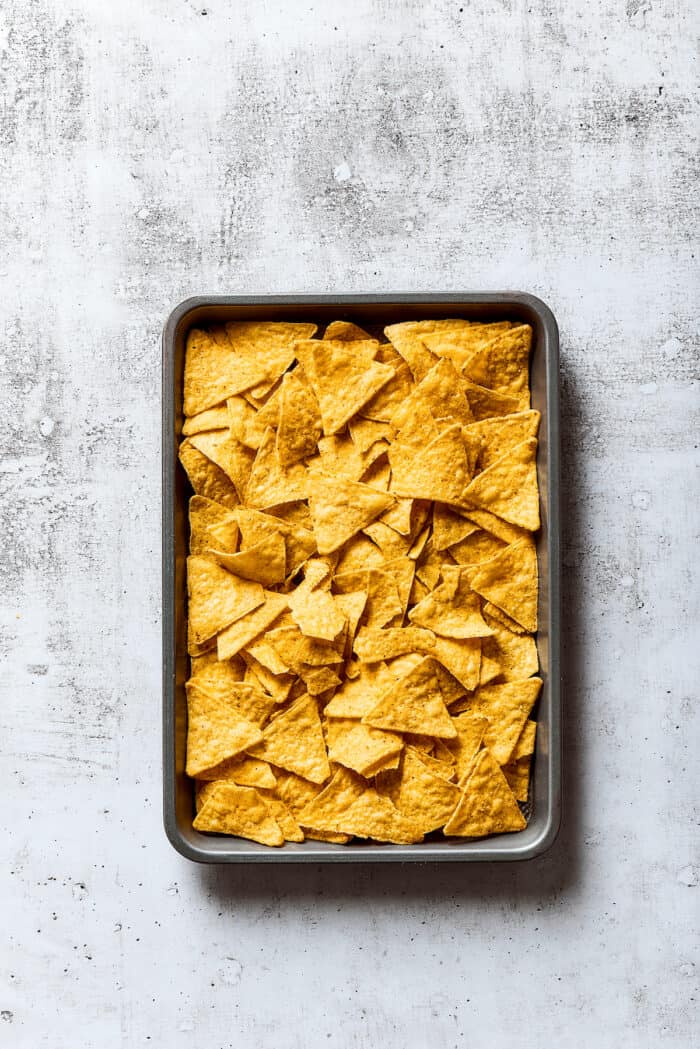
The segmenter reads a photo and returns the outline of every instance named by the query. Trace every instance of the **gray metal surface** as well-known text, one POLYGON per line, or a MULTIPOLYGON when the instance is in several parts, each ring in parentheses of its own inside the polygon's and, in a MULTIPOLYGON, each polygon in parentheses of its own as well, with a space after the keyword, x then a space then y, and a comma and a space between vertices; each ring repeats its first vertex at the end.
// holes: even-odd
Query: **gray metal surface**
POLYGON ((169 841, 183 856, 195 861, 209 863, 261 862, 480 861, 532 859, 550 847, 559 829, 561 802, 560 590, 559 445, 559 342, 557 324, 549 308, 534 296, 518 293, 491 293, 324 296, 197 297, 184 301, 173 310, 163 331, 162 441, 163 445, 163 750, 164 825, 169 841), (378 332, 385 325, 403 320, 448 317, 491 320, 511 319, 531 323, 534 335, 531 368, 532 406, 542 413, 538 462, 542 526, 537 538, 540 622, 537 641, 543 687, 536 711, 538 730, 528 809, 528 827, 520 833, 473 840, 430 841, 410 846, 365 844, 361 842, 339 845, 310 841, 274 849, 240 839, 205 835, 191 828, 194 811, 192 781, 185 775, 186 719, 186 587, 185 566, 188 538, 187 500, 190 486, 176 456, 181 433, 185 340, 190 327, 234 319, 311 320, 321 323, 343 318, 378 332))

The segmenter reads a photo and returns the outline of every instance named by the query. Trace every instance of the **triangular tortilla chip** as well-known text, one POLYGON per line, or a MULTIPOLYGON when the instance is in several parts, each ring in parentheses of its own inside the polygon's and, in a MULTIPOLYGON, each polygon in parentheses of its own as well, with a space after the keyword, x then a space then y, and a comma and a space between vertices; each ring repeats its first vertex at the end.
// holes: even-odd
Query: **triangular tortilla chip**
POLYGON ((520 398, 506 395, 471 382, 464 377, 462 384, 474 418, 478 421, 497 416, 503 416, 518 412, 520 408, 520 398))
POLYGON ((296 353, 303 366, 320 407, 324 433, 328 436, 336 433, 395 375, 392 366, 380 364, 358 354, 358 347, 366 347, 367 343, 349 343, 313 340, 297 343, 296 353))
POLYGON ((505 549, 506 543, 480 528, 477 524, 476 530, 449 548, 449 553, 460 566, 473 566, 489 560, 505 549))
POLYGON ((471 588, 496 605, 528 631, 533 632, 537 629, 538 573, 537 557, 534 543, 529 539, 522 539, 501 551, 488 561, 482 563, 471 576, 471 588))
POLYGON ((536 701, 542 686, 542 681, 538 678, 531 678, 523 681, 513 681, 498 685, 491 685, 477 689, 469 707, 469 711, 487 717, 490 723, 484 734, 484 742, 500 765, 509 762, 529 714, 536 701))
POLYGON ((461 798, 461 793, 455 784, 449 782, 444 776, 433 771, 427 762, 431 760, 428 755, 421 754, 412 747, 406 746, 398 771, 390 777, 385 777, 380 793, 387 795, 400 813, 411 819, 424 834, 440 828, 450 817, 461 798))
POLYGON ((363 458, 363 465, 365 461, 364 456, 372 447, 380 442, 387 442, 393 439, 394 430, 390 423, 378 421, 359 415, 349 421, 348 428, 353 444, 358 452, 363 458))
POLYGON ((324 341, 330 340, 344 342, 365 341, 372 341, 372 336, 362 328, 352 322, 340 320, 329 323, 322 337, 324 341))
POLYGON ((479 351, 466 365, 463 373, 466 378, 477 384, 518 399, 520 411, 530 408, 529 374, 529 360, 532 341, 532 328, 528 325, 521 325, 501 334, 479 351))
POLYGON ((236 516, 227 508, 205 497, 196 495, 190 499, 189 506, 190 540, 190 553, 195 554, 202 553, 211 548, 210 530, 213 526, 222 525, 224 530, 217 534, 224 540, 225 548, 231 552, 235 550, 238 537, 238 524, 236 516))
POLYGON ((390 491, 399 496, 432 500, 449 503, 462 503, 471 474, 461 427, 455 423, 444 430, 422 450, 418 451, 414 448, 396 442, 389 448, 389 456, 392 472, 390 491))
POLYGON ((464 492, 462 502, 464 506, 487 510, 513 524, 535 532, 540 526, 539 501, 536 467, 537 438, 530 438, 514 448, 473 479, 464 492))
POLYGON ((482 609, 485 621, 490 626, 492 625, 491 620, 495 620, 498 625, 507 629, 516 634, 524 634, 529 632, 526 629, 514 620, 497 606, 489 601, 485 601, 482 609))
MULTIPOLYGON (((240 422, 237 415, 235 419, 235 428, 231 425, 231 432, 236 436, 242 427, 242 436, 238 437, 241 442, 250 448, 255 450, 259 449, 268 428, 277 429, 279 424, 282 385, 281 383, 259 410, 252 409, 244 400, 248 414, 240 422)), ((229 407, 241 399, 229 399, 227 403, 229 407)), ((241 408, 237 408, 236 412, 242 414, 241 408)))
POLYGON ((379 629, 389 624, 397 625, 403 615, 403 606, 396 583, 392 575, 382 570, 371 569, 366 575, 367 600, 365 610, 365 620, 368 628, 379 629))
POLYGON ((502 771, 517 801, 525 802, 528 800, 532 755, 526 755, 517 760, 514 760, 502 767, 502 771))
POLYGON ((235 576, 208 558, 200 555, 193 555, 188 558, 187 563, 189 630, 194 641, 201 644, 263 603, 264 599, 263 588, 258 584, 235 576))
POLYGON ((210 794, 194 820, 193 826, 195 830, 235 835, 249 839, 268 846, 280 846, 284 844, 284 836, 267 803, 255 789, 224 781, 218 784, 210 794))
POLYGON ((188 436, 203 432, 218 430, 226 430, 229 426, 229 420, 228 411, 225 404, 205 410, 190 418, 186 418, 183 423, 182 432, 182 436, 188 436))
POLYGON ((434 645, 434 635, 429 631, 410 626, 402 628, 374 629, 361 628, 355 641, 354 650, 361 662, 372 663, 393 658, 417 651, 424 651, 426 646, 434 645))
POLYGON ((459 319, 440 320, 414 321, 398 323, 385 327, 384 332, 386 336, 408 364, 416 381, 420 381, 436 362, 437 358, 428 350, 422 340, 423 336, 433 332, 460 329, 469 323, 459 319))
POLYGON ((517 680, 529 677, 537 672, 539 665, 537 650, 534 638, 529 635, 516 635, 505 629, 498 627, 493 620, 490 625, 494 632, 491 637, 483 639, 482 648, 484 657, 493 661, 499 668, 499 676, 505 681, 517 680))
MULTIPOLYGON (((325 708, 324 713, 325 718, 337 718, 360 719, 375 706, 379 697, 375 684, 375 679, 364 672, 354 679, 346 679, 325 708)), ((362 669, 367 670, 366 666, 362 669)))
POLYGON ((537 723, 533 720, 528 720, 523 727, 521 734, 517 741, 510 758, 511 762, 519 760, 520 758, 529 756, 534 753, 537 728, 537 723))
POLYGON ((264 794, 264 800, 283 834, 286 841, 290 841, 300 843, 305 840, 305 836, 293 813, 283 801, 273 793, 268 790, 264 794))
POLYGON ((337 832, 340 818, 345 810, 360 797, 366 786, 361 777, 342 766, 337 766, 329 783, 300 810, 295 812, 299 824, 305 829, 310 828, 318 831, 337 832))
MULTIPOLYGON (((246 437, 246 427, 262 413, 255 411, 241 395, 226 399, 226 406, 229 428, 232 436, 242 443, 256 449, 259 445, 259 441, 254 445, 250 445, 246 437)), ((262 429, 259 440, 261 440, 264 432, 262 429)))
POLYGON ((301 697, 269 723, 263 734, 262 743, 249 750, 252 756, 261 758, 319 784, 331 777, 321 725, 316 704, 307 694, 301 697))
POLYGON ((465 394, 462 389, 460 376, 451 361, 443 358, 437 361, 431 369, 415 387, 410 394, 399 403, 390 421, 398 428, 404 426, 421 403, 428 407, 435 419, 448 419, 465 426, 471 424, 474 418, 465 394))
POLYGON ((188 724, 186 769, 187 775, 195 777, 216 766, 227 759, 239 754, 262 739, 260 728, 241 716, 233 702, 226 701, 194 685, 188 691, 188 724))
POLYGON ((274 706, 273 699, 259 688, 241 681, 224 684, 225 679, 218 677, 213 669, 207 673, 206 671, 191 679, 186 684, 188 697, 195 692, 205 693, 212 702, 216 700, 239 716, 257 726, 262 726, 267 720, 274 706))
POLYGON ((277 430, 277 456, 282 467, 287 467, 313 455, 322 432, 321 416, 316 399, 304 377, 302 368, 298 368, 283 377, 280 396, 278 429, 277 430))
POLYGON ((269 428, 266 432, 254 462, 245 493, 245 502, 252 507, 262 509, 307 498, 308 492, 306 467, 300 462, 287 467, 282 466, 277 455, 275 431, 269 428))
POLYGON ((460 329, 445 330, 421 336, 424 345, 438 357, 450 359, 457 369, 461 370, 468 361, 481 349, 499 335, 513 326, 511 322, 506 321, 486 324, 472 323, 460 329))
POLYGON ((388 560, 404 557, 408 552, 411 542, 410 537, 400 534, 382 520, 378 519, 363 529, 364 533, 379 547, 384 558, 388 560))
POLYGON ((413 388, 413 379, 409 366, 399 358, 400 363, 393 366, 393 377, 361 408, 361 416, 368 420, 373 420, 385 424, 390 424, 400 404, 409 397, 413 388))
POLYGON ((455 771, 458 781, 462 781, 466 774, 471 771, 472 762, 480 747, 486 730, 489 724, 488 719, 482 715, 470 713, 466 713, 452 719, 457 734, 456 738, 447 744, 455 760, 455 771))
POLYGON ((316 797, 324 788, 290 772, 280 769, 275 769, 276 783, 274 790, 275 796, 280 798, 296 818, 301 810, 316 797))
POLYGON ((438 502, 433 506, 433 545, 436 550, 441 551, 458 543, 473 533, 479 530, 479 526, 465 518, 450 507, 438 502))
POLYGON ((478 638, 457 639, 442 637, 432 634, 432 646, 430 652, 469 692, 478 686, 481 655, 482 639, 478 638))
POLYGON ((426 658, 380 696, 378 702, 363 718, 363 724, 382 729, 423 734, 453 739, 456 733, 444 703, 432 659, 426 658))
POLYGON ((340 548, 344 543, 392 505, 394 501, 392 496, 378 491, 360 482, 343 481, 317 474, 309 476, 309 501, 318 549, 321 554, 328 554, 340 548))
POLYGON ((238 506, 240 501, 235 488, 228 476, 219 467, 192 445, 191 440, 187 439, 181 443, 179 450, 179 459, 186 472, 192 488, 196 494, 232 509, 238 506))
POLYGON ((302 633, 309 637, 333 642, 345 628, 347 621, 345 615, 333 596, 327 590, 317 589, 313 590, 303 582, 287 596, 292 617, 302 633))
POLYGON ((412 523, 411 525, 413 503, 412 499, 405 498, 403 499, 397 499, 395 505, 384 513, 379 520, 403 536, 408 536, 411 531, 412 523))
POLYGON ((318 445, 319 457, 309 462, 308 466, 311 471, 346 480, 359 480, 366 468, 364 457, 358 450, 351 438, 348 434, 344 434, 321 438, 318 445))
POLYGON ((535 410, 529 410, 498 418, 493 418, 474 423, 466 431, 482 441, 478 459, 478 469, 484 471, 513 448, 532 437, 537 437, 541 415, 535 410))
POLYGON ((196 434, 191 439, 192 445, 209 458, 228 476, 233 483, 239 498, 243 499, 253 463, 254 453, 244 445, 239 442, 227 431, 216 431, 212 432, 196 434))
POLYGON ((399 844, 408 844, 422 841, 423 833, 418 825, 411 818, 401 814, 387 797, 378 794, 374 788, 368 788, 345 810, 339 815, 339 827, 343 832, 364 838, 372 838, 378 841, 399 844))
POLYGON ((212 550, 211 554, 226 569, 242 578, 256 581, 267 587, 282 583, 285 577, 285 543, 281 533, 268 536, 253 546, 234 554, 229 554, 223 551, 212 550))
POLYGON ((274 789, 276 782, 275 777, 268 763, 247 756, 245 757, 236 757, 229 759, 200 775, 202 782, 208 782, 212 788, 216 782, 223 780, 232 781, 240 785, 266 789, 274 789))
POLYGON ((328 756, 330 760, 353 770, 366 777, 374 775, 378 767, 385 763, 388 758, 397 757, 403 747, 403 741, 399 735, 372 728, 354 719, 340 718, 331 718, 327 724, 327 738, 328 756))
POLYGON ((249 613, 219 633, 217 640, 217 648, 219 660, 229 659, 236 654, 274 622, 288 607, 287 595, 279 594, 273 591, 263 591, 264 604, 249 613))
POLYGON ((462 798, 451 818, 444 828, 444 833, 449 836, 480 837, 489 834, 522 830, 527 825, 504 775, 488 750, 482 750, 475 759, 473 769, 466 784, 462 798))
POLYGON ((430 629, 438 635, 451 638, 460 638, 483 637, 491 634, 491 630, 483 620, 481 612, 481 604, 478 594, 473 591, 469 584, 466 573, 457 566, 443 565, 442 572, 444 582, 434 590, 409 612, 409 618, 415 625, 430 629))

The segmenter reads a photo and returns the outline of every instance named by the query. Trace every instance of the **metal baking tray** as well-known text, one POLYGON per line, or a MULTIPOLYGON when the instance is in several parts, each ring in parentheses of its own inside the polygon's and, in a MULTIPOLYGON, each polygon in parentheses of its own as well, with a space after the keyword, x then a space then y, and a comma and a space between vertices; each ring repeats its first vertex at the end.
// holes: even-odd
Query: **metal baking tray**
POLYGON ((163 742, 164 827, 173 848, 191 860, 210 863, 265 862, 509 861, 531 859, 548 849, 559 831, 561 800, 560 595, 559 424, 559 344, 557 324, 548 306, 529 293, 480 293, 293 296, 216 296, 191 298, 178 305, 169 316, 163 332, 162 462, 163 480, 163 742), (537 538, 540 622, 537 640, 543 686, 536 710, 538 729, 525 831, 474 840, 427 841, 416 845, 382 845, 359 842, 341 845, 312 841, 272 848, 232 837, 207 835, 193 829, 194 797, 192 781, 185 775, 187 654, 186 647, 186 575, 189 482, 176 457, 183 421, 182 402, 186 335, 192 327, 228 321, 258 319, 324 322, 346 318, 376 333, 389 324, 407 320, 446 317, 496 321, 505 319, 530 323, 534 334, 531 367, 532 406, 542 413, 537 465, 541 500, 542 526, 537 538))

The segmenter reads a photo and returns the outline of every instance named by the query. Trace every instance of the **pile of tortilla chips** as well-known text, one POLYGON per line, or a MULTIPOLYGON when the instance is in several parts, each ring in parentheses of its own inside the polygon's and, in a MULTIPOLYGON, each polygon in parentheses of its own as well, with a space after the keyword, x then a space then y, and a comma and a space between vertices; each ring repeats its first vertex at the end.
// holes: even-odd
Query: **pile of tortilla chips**
POLYGON ((189 333, 185 375, 183 439, 179 456, 192 485, 188 571, 188 641, 189 651, 187 772, 196 782, 196 829, 240 836, 274 847, 308 838, 344 844, 354 838, 410 844, 429 836, 472 837, 523 829, 537 725, 530 717, 541 688, 536 647, 538 577, 533 534, 540 526, 536 465, 539 412, 530 409, 529 362, 532 334, 529 325, 448 320, 394 323, 380 340, 346 320, 331 323, 321 339, 311 323, 239 322, 189 333))

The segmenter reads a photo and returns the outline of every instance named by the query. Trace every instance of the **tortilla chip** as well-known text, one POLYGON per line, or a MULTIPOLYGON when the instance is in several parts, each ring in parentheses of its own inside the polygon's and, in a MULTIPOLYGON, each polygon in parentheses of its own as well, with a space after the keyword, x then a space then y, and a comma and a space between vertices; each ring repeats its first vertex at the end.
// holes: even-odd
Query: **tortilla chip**
MULTIPOLYGON (((323 340, 339 341, 343 342, 366 341, 372 341, 372 336, 362 328, 352 322, 340 320, 329 323, 323 335, 323 340)), ((378 340, 374 340, 379 346, 378 340)))
POLYGON ((196 434, 190 439, 193 446, 218 466, 229 478, 233 483, 239 499, 243 499, 253 460, 253 452, 230 435, 230 431, 215 431, 213 432, 196 434))
POLYGON ((359 798, 365 789, 366 785, 360 776, 341 766, 336 766, 329 783, 300 811, 295 813, 299 823, 308 834, 308 829, 336 833, 340 831, 339 822, 343 812, 349 808, 351 804, 359 798))
POLYGON ((435 363, 409 395, 400 401, 390 421, 398 428, 402 427, 411 417, 421 403, 427 407, 435 419, 447 419, 467 427, 474 419, 465 394, 462 389, 460 377, 453 364, 448 359, 440 359, 435 363))
POLYGON ((495 621, 498 625, 516 634, 525 634, 529 632, 499 608, 489 601, 485 601, 482 609, 485 621, 490 626, 492 625, 491 620, 495 621))
POLYGON ((505 777, 488 750, 482 750, 475 759, 472 771, 466 784, 462 798, 451 818, 444 828, 444 833, 450 836, 475 837, 524 829, 527 825, 505 777))
POLYGON ((471 588, 496 605, 528 631, 534 632, 537 628, 538 572, 536 549, 533 542, 528 539, 523 539, 507 547, 490 560, 482 563, 471 576, 471 588))
POLYGON ((450 503, 462 503, 471 474, 461 427, 455 424, 446 428, 432 441, 420 451, 396 441, 389 449, 389 458, 392 472, 390 490, 393 494, 409 498, 418 498, 450 503))
POLYGON ((234 486, 226 474, 207 457, 194 447, 188 438, 181 443, 179 450, 179 459, 186 472, 191 485, 196 494, 232 509, 238 506, 240 501, 234 486))
POLYGON ((309 498, 315 534, 319 552, 325 554, 338 550, 348 540, 393 504, 394 500, 392 496, 379 492, 360 482, 343 481, 317 474, 309 478, 309 498))
POLYGON ((313 591, 301 584, 288 597, 292 617, 302 633, 309 637, 330 641, 334 641, 345 628, 347 621, 339 605, 328 591, 319 589, 313 591))
POLYGON ((339 814, 338 821, 341 830, 358 837, 374 839, 378 841, 399 844, 408 844, 422 841, 423 834, 420 828, 414 820, 401 814, 387 797, 380 795, 374 788, 368 788, 346 809, 339 814))
POLYGON ((267 588, 283 582, 285 577, 285 541, 280 533, 270 535, 251 547, 234 554, 229 554, 223 551, 211 550, 212 555, 224 568, 242 578, 259 582, 267 588))
POLYGON ((442 572, 444 582, 434 590, 409 612, 409 618, 414 624, 431 630, 438 635, 451 638, 464 638, 483 637, 491 634, 491 630, 484 621, 481 614, 481 603, 478 595, 470 587, 466 573, 457 566, 443 565, 442 572))
POLYGON ((492 620, 491 627, 494 634, 490 637, 482 640, 482 650, 484 657, 493 660, 499 667, 499 675, 504 681, 517 680, 526 678, 536 673, 539 667, 537 649, 534 639, 529 635, 518 636, 505 629, 498 627, 492 620))
POLYGON ((230 780, 240 785, 266 789, 275 788, 276 780, 268 763, 249 757, 236 757, 227 760, 215 767, 201 774, 201 782, 209 782, 211 786, 222 780, 230 780))
POLYGON ((450 507, 438 502, 434 504, 433 513, 433 546, 436 550, 440 551, 459 543, 473 533, 479 531, 479 526, 465 518, 450 507))
POLYGON ((196 830, 235 835, 249 839, 265 845, 279 846, 284 844, 284 836, 267 803, 255 789, 224 781, 216 785, 195 818, 193 825, 196 830))
POLYGON ((459 329, 445 330, 422 336, 422 340, 425 346, 435 355, 449 359, 454 365, 460 371, 471 358, 498 335, 512 327, 511 322, 506 321, 486 324, 472 323, 459 329))
POLYGON ((505 765, 501 769, 517 801, 523 802, 527 802, 529 796, 529 792, 531 765, 531 755, 526 755, 521 758, 505 765))
POLYGON ((236 517, 229 509, 205 497, 195 495, 190 499, 189 508, 190 538, 190 552, 194 554, 203 553, 211 547, 210 529, 214 526, 223 526, 222 530, 216 533, 219 537, 224 539, 224 548, 232 552, 235 550, 238 538, 238 525, 236 517))
POLYGON ((381 729, 422 734, 452 739, 456 735, 449 713, 444 703, 432 659, 426 658, 414 667, 393 686, 381 694, 376 704, 362 719, 364 724, 381 729))
POLYGON ((484 735, 484 742, 500 765, 508 763, 530 713, 543 685, 540 678, 531 678, 523 681, 513 681, 498 685, 480 687, 475 694, 469 707, 469 711, 489 718, 489 724, 484 735))
POLYGON ((394 369, 367 358, 366 351, 375 349, 370 342, 354 343, 310 340, 297 343, 297 356, 303 365, 311 386, 319 404, 324 433, 328 436, 336 433, 394 376, 394 369), (365 355, 360 355, 364 349, 365 355))
POLYGON ((283 834, 285 841, 301 843, 305 840, 305 836, 294 815, 285 803, 273 791, 267 790, 260 793, 283 834))
POLYGON ((328 756, 330 760, 353 770, 366 777, 374 774, 377 768, 390 759, 398 756, 403 747, 403 742, 400 736, 390 732, 379 731, 353 719, 343 718, 332 718, 327 725, 327 738, 328 756))
POLYGON ((389 779, 387 778, 380 792, 389 797, 399 812, 411 819, 423 834, 429 833, 443 826, 451 816, 460 800, 461 794, 457 786, 451 783, 442 775, 436 774, 426 762, 430 758, 411 747, 406 747, 399 766, 399 771, 389 779))
POLYGON ((433 643, 434 637, 431 632, 415 627, 383 629, 370 630, 361 627, 355 640, 354 651, 362 662, 371 663, 392 658, 420 650, 418 646, 433 643))
POLYGON ((241 681, 225 684, 223 678, 212 671, 190 679, 186 685, 188 697, 196 692, 205 694, 201 701, 208 697, 210 701, 224 705, 238 716, 259 727, 265 723, 274 707, 274 701, 259 688, 241 681))
POLYGON ((449 550, 450 554, 458 564, 463 566, 476 565, 489 560, 505 549, 506 544, 489 533, 477 527, 477 530, 457 543, 452 545, 449 550))
POLYGON ((319 784, 325 782, 331 775, 321 725, 316 704, 309 696, 303 696, 270 721, 263 734, 262 742, 249 750, 252 756, 261 758, 319 784))
POLYGON ((229 426, 229 421, 228 412, 225 404, 205 410, 190 418, 186 418, 183 423, 182 432, 183 436, 188 436, 203 432, 218 430, 226 430, 229 426))
POLYGON ((412 526, 412 516, 413 500, 405 498, 403 499, 397 499, 393 507, 390 507, 379 519, 382 523, 387 525, 404 537, 409 536, 412 526))
POLYGON ((503 416, 518 412, 520 408, 520 398, 500 393, 463 379, 462 384, 472 413, 475 420, 479 421, 496 416, 503 416))
POLYGON ((536 462, 537 438, 530 438, 514 448, 473 479, 463 494, 463 505, 488 510, 512 524, 535 532, 540 527, 539 500, 537 485, 536 462))
POLYGON ((309 695, 316 697, 328 694, 332 695, 335 690, 341 683, 340 677, 332 670, 327 667, 303 668, 300 669, 300 675, 305 684, 309 695))
POLYGON ((277 433, 277 456, 282 467, 286 468, 314 454, 322 431, 322 426, 319 407, 301 368, 297 368, 283 377, 279 407, 279 421, 277 433))
POLYGON ((393 375, 388 381, 361 409, 361 415, 367 420, 373 420, 379 423, 390 424, 401 403, 410 396, 413 389, 413 380, 409 366, 401 360, 398 365, 393 365, 393 375))
POLYGON ((525 757, 530 756, 534 753, 537 728, 537 723, 533 720, 526 721, 522 731, 511 754, 511 763, 525 757))
POLYGON ((456 731, 456 738, 447 744, 455 760, 455 771, 458 781, 462 782, 466 774, 471 771, 471 766, 474 758, 478 752, 489 724, 488 720, 485 716, 469 712, 452 719, 453 726, 456 731))
POLYGON ((200 688, 193 686, 188 689, 188 724, 186 769, 187 775, 195 777, 220 764, 227 759, 239 754, 262 739, 260 728, 240 716, 233 702, 222 700, 200 688))
POLYGON ((187 560, 189 628, 194 642, 201 644, 263 603, 264 595, 260 585, 233 575, 205 556, 192 555, 187 560))
POLYGON ((273 591, 263 591, 264 604, 233 623, 219 634, 217 641, 218 657, 222 660, 229 659, 236 654, 274 622, 288 606, 287 596, 273 591))
POLYGON ((469 323, 455 318, 445 320, 411 321, 386 326, 384 330, 385 335, 409 366, 416 381, 420 381, 436 363, 437 359, 426 347, 422 340, 424 336, 433 332, 460 329, 469 323))
POLYGON ((287 467, 282 466, 277 455, 275 431, 268 427, 253 464, 245 494, 245 501, 249 506, 259 509, 263 509, 306 498, 308 493, 307 474, 305 466, 299 462, 287 467))
POLYGON ((277 781, 274 790, 275 796, 281 799, 296 819, 301 810, 322 791, 322 787, 286 770, 275 768, 274 772, 277 781))
POLYGON ((529 376, 529 360, 532 341, 532 328, 528 325, 521 325, 506 331, 489 343, 470 359, 466 365, 463 373, 466 378, 477 384, 518 399, 520 411, 530 408, 529 376))
POLYGON ((259 417, 261 413, 252 408, 244 398, 238 395, 227 399, 226 406, 228 421, 228 426, 231 434, 237 441, 250 447, 257 448, 264 432, 264 428, 260 433, 259 440, 254 444, 250 444, 247 438, 247 427, 259 417))
POLYGON ((529 410, 498 418, 492 418, 475 423, 467 430, 482 442, 478 460, 479 471, 484 471, 513 448, 530 438, 536 438, 541 417, 539 411, 529 410))
POLYGON ((389 442, 393 437, 394 430, 390 423, 377 421, 361 416, 357 416, 349 421, 348 428, 352 442, 364 465, 364 456, 372 447, 380 442, 389 442))

